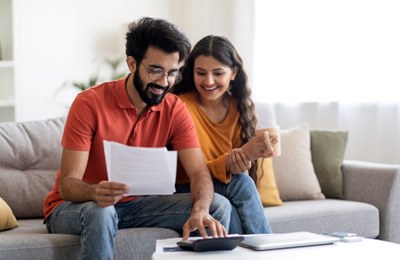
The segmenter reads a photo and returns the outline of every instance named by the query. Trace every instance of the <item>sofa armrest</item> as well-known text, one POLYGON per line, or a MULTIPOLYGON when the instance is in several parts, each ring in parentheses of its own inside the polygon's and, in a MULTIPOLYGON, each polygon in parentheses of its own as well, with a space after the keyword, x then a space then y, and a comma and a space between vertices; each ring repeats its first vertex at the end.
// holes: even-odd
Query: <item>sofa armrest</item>
POLYGON ((375 206, 379 209, 380 221, 380 234, 378 238, 393 242, 400 243, 400 169, 400 165, 394 165, 366 162, 345 160, 342 167, 344 179, 344 195, 346 200, 349 200, 363 202, 371 204, 375 206))

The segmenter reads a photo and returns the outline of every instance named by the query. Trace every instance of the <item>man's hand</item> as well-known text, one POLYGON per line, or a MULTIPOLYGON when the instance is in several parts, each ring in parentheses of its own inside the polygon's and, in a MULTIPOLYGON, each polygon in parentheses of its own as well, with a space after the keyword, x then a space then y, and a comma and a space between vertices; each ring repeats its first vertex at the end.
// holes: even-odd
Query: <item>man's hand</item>
POLYGON ((190 232, 198 230, 202 237, 208 237, 206 229, 208 227, 213 237, 222 237, 227 236, 227 231, 223 225, 209 214, 209 210, 214 198, 214 190, 212 180, 205 163, 201 148, 190 148, 181 150, 178 153, 181 162, 190 180, 191 190, 193 201, 192 210, 190 215, 183 227, 183 239, 186 240, 190 237, 190 232))
POLYGON ((208 234, 205 227, 208 227, 211 233, 211 237, 226 237, 228 233, 223 225, 212 217, 206 210, 199 210, 193 209, 190 216, 186 222, 183 227, 183 240, 187 240, 190 236, 190 232, 198 230, 202 237, 207 238, 208 234))
POLYGON ((100 207, 107 207, 115 204, 122 198, 124 194, 128 192, 128 187, 126 184, 113 182, 105 181, 103 181, 98 184, 96 191, 95 199, 100 207))

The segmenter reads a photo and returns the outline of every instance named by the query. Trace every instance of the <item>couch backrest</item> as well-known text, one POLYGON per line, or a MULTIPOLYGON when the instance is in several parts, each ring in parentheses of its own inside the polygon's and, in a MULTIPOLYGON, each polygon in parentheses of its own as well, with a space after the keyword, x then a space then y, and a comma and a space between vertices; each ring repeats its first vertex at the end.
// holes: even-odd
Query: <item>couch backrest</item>
POLYGON ((36 218, 43 217, 42 209, 45 196, 50 191, 54 184, 56 173, 60 166, 62 146, 61 145, 61 139, 65 118, 56 118, 47 120, 16 123, 0 123, 0 195, 12 209, 14 214, 18 218, 36 218))
MULTIPOLYGON (((54 184, 56 173, 60 166, 62 146, 61 145, 61 138, 65 122, 65 118, 55 118, 53 119, 16 123, 12 122, 8 123, 0 123, 0 197, 4 199, 13 211, 14 215, 18 218, 38 218, 43 217, 42 207, 45 196, 50 191, 54 184)), ((276 124, 274 115, 270 105, 265 103, 256 103, 256 110, 259 121, 259 127, 266 127, 276 124)))

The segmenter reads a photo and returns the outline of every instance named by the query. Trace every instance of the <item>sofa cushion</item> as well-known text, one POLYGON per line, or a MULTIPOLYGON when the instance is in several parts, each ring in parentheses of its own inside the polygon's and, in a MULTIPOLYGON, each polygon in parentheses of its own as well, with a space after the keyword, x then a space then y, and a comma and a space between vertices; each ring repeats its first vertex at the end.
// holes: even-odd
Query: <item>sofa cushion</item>
POLYGON ((80 241, 79 236, 67 234, 49 234, 46 228, 43 224, 43 219, 28 219, 26 220, 19 220, 20 225, 18 228, 1 233, 2 236, 0 240, 0 255, 6 259, 50 259, 50 258, 63 260, 72 259, 80 259, 80 241))
POLYGON ((347 141, 348 135, 348 131, 310 130, 311 140, 311 146, 312 160, 316 175, 320 184, 322 191, 326 197, 344 199, 343 182, 343 177, 341 167, 343 162, 347 141))
MULTIPOLYGON (((0 259, 57 259, 59 260, 80 259, 80 239, 78 235, 64 234, 49 234, 47 231, 42 219, 30 219, 28 220, 20 220, 20 227, 10 230, 2 232, 0 240, 0 259)), ((129 228, 129 229, 119 229, 115 241, 115 259, 151 259, 151 256, 155 249, 156 240, 177 237, 181 237, 178 233, 172 230, 163 228, 129 228)))
POLYGON ((376 238, 379 234, 379 212, 377 208, 370 204, 360 202, 331 199, 321 200, 290 201, 279 207, 272 207, 264 208, 264 212, 270 223, 273 232, 278 233, 300 231, 306 231, 318 233, 324 233, 336 231, 342 231, 356 233, 362 236, 370 238, 376 238))
POLYGON ((0 197, 0 231, 14 228, 18 226, 18 223, 12 211, 6 202, 0 197))
POLYGON ((280 197, 278 188, 276 183, 274 171, 271 158, 258 158, 257 181, 257 186, 258 192, 260 196, 261 201, 264 207, 269 206, 278 206, 283 204, 283 203, 280 197))
POLYGON ((61 154, 61 139, 64 123, 64 118, 58 118, 49 120, 15 123, 0 123, 0 183, 8 185, 2 185, 0 191, 0 195, 8 204, 17 218, 42 217, 43 200, 54 184, 56 173, 60 166, 61 154))
POLYGON ((279 190, 280 196, 283 201, 317 199, 324 199, 325 197, 322 193, 318 180, 315 173, 311 158, 310 143, 310 128, 308 124, 302 124, 289 129, 281 130, 281 147, 282 155, 278 157, 273 157, 273 163, 277 185, 279 190))

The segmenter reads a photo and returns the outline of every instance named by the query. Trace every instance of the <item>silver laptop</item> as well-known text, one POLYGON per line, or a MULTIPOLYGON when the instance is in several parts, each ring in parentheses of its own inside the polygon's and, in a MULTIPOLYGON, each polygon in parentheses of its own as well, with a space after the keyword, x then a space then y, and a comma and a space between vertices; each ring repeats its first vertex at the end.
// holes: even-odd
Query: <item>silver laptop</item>
POLYGON ((308 232, 291 232, 289 233, 280 233, 268 234, 245 236, 244 240, 239 244, 243 247, 249 248, 255 250, 267 250, 289 248, 321 245, 332 244, 336 242, 340 241, 340 239, 336 237, 325 235, 308 232))

